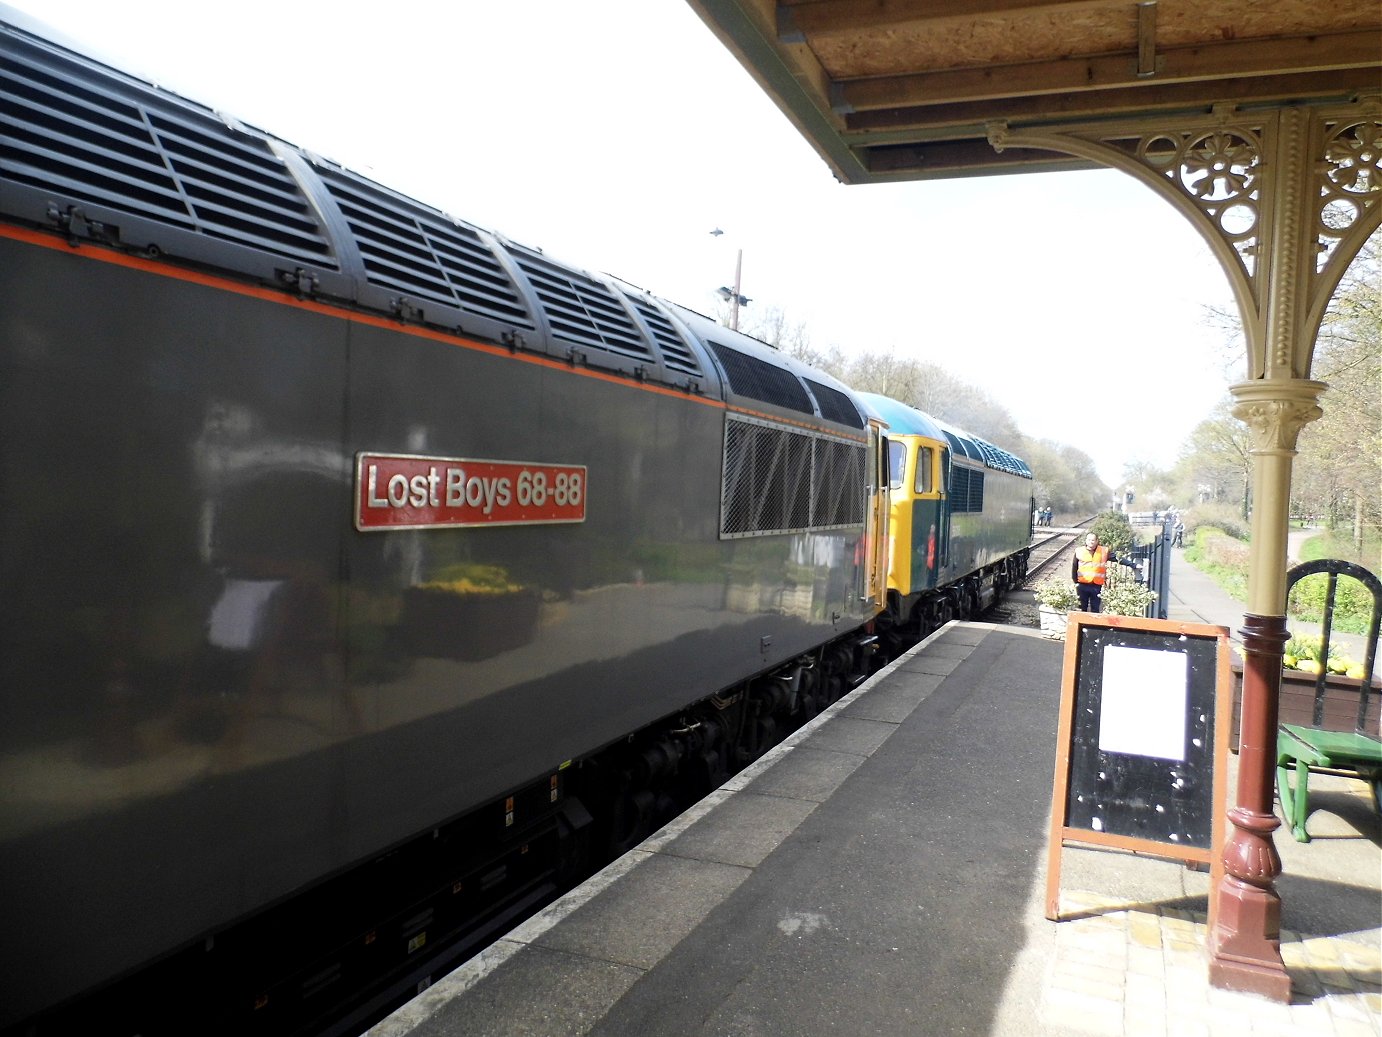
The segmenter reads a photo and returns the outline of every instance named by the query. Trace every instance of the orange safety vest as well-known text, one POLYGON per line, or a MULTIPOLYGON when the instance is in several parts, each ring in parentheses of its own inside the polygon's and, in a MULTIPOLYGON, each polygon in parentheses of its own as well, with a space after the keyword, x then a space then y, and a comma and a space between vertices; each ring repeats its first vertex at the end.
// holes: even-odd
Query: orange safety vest
POLYGON ((1077 583, 1102 585, 1106 582, 1107 564, 1109 549, 1105 546, 1099 545, 1092 554, 1083 546, 1077 548, 1076 557, 1078 562, 1077 575, 1077 583))

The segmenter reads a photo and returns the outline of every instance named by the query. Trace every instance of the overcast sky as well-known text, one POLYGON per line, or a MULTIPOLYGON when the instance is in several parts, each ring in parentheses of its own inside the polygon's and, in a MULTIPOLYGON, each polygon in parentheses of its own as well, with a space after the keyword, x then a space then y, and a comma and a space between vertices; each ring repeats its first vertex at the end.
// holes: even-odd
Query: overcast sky
POLYGON ((8 0, 107 61, 358 170, 391 188, 564 260, 604 271, 704 312, 715 312, 714 289, 733 282, 736 250, 743 249, 743 291, 753 307, 776 306, 820 348, 893 352, 939 363, 1006 406, 1026 434, 1071 444, 1088 453, 1111 486, 1134 459, 1169 467, 1187 436, 1246 370, 1240 349, 1224 351, 1224 333, 1206 321, 1206 306, 1231 307, 1228 284, 1203 242, 1169 205, 1124 174, 1108 171, 845 187, 682 0, 507 0, 499 2, 256 0, 203 4, 172 0, 8 0))

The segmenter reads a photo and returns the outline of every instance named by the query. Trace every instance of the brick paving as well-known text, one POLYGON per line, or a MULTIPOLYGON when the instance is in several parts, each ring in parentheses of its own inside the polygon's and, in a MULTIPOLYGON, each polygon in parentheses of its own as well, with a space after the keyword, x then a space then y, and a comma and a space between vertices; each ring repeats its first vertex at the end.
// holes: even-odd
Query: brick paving
POLYGON ((1054 950, 1044 975, 1040 1009, 1042 1025, 1057 1033, 1151 1037, 1256 1037, 1260 1035, 1333 1035, 1337 1037, 1375 1037, 1382 1032, 1382 945, 1282 931, 1281 953, 1294 987, 1291 1004, 1281 1004, 1254 996, 1212 989, 1207 980, 1206 949, 1208 936, 1205 914, 1167 907, 1121 909, 1119 901, 1091 893, 1065 891, 1061 909, 1081 916, 1057 924, 1054 950))

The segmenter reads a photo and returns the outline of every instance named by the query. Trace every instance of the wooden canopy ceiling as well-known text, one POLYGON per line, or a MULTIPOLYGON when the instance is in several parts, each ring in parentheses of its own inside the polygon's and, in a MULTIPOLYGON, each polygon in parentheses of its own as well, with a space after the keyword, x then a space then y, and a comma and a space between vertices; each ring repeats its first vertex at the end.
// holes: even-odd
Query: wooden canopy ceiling
POLYGON ((764 88, 846 184, 1090 167, 1089 161, 1053 152, 1008 147, 1000 153, 988 143, 991 126, 1004 125, 1016 131, 1057 126, 1109 127, 1150 116, 1204 115, 1219 106, 1253 107, 1347 101, 1382 93, 1382 4, 1375 0, 848 0, 687 0, 764 88))

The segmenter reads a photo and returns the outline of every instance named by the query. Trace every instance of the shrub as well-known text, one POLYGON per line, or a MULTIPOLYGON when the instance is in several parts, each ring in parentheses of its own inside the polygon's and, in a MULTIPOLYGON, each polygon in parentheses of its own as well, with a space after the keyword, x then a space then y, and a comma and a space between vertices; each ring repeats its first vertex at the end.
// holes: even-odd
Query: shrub
POLYGON ((1078 598, 1074 584, 1068 577, 1052 576, 1046 578, 1035 590, 1036 600, 1041 604, 1063 612, 1068 612, 1078 608, 1078 598))
POLYGON ((1108 547, 1116 554, 1130 550, 1134 546, 1135 536, 1125 513, 1113 511, 1099 513, 1088 528, 1097 535, 1101 544, 1108 547))
POLYGON ((1220 503, 1198 505, 1181 515, 1186 527, 1187 535, 1193 535, 1200 527, 1212 526, 1223 534, 1245 542, 1250 538, 1250 527, 1236 507, 1220 503))
POLYGON ((1325 664, 1320 661, 1324 651, 1322 635, 1293 635, 1283 649, 1283 667, 1290 669, 1297 669, 1312 673, 1319 673, 1323 665, 1327 665, 1329 672, 1360 679, 1365 675, 1364 666, 1349 657, 1341 648, 1331 652, 1325 664))
POLYGON ((1116 564, 1109 566, 1107 583, 1101 596, 1103 612, 1107 614, 1137 617, 1145 616, 1147 608, 1156 600, 1157 594, 1145 585, 1138 582, 1135 570, 1128 566, 1116 564))
POLYGON ((1374 572, 1382 571, 1378 566, 1382 560, 1382 545, 1374 538, 1365 537, 1360 548, 1350 536, 1342 536, 1334 532, 1323 531, 1303 541, 1298 556, 1301 562, 1329 558, 1354 562, 1374 572))
POLYGON ((1196 541, 1203 559, 1210 564, 1227 568, 1241 568, 1246 574, 1250 553, 1250 545, 1225 533, 1216 527, 1205 526, 1197 530, 1196 541))
MULTIPOLYGON (((1372 594, 1362 582, 1346 574, 1340 574, 1336 588, 1335 607, 1332 622, 1333 629, 1353 633, 1365 633, 1373 606, 1372 594)), ((1292 588, 1287 609, 1288 615, 1313 623, 1322 623, 1328 584, 1328 574, 1318 573, 1300 579, 1292 588)))
MULTIPOLYGON (((1108 580, 1101 595, 1102 608, 1105 614, 1128 616, 1144 616, 1149 605, 1156 600, 1156 593, 1137 582, 1135 569, 1119 564, 1112 564, 1108 570, 1108 580)), ((1035 590, 1036 601, 1064 613, 1079 609, 1079 601, 1074 582, 1064 575, 1047 577, 1035 590)))

